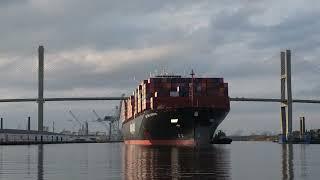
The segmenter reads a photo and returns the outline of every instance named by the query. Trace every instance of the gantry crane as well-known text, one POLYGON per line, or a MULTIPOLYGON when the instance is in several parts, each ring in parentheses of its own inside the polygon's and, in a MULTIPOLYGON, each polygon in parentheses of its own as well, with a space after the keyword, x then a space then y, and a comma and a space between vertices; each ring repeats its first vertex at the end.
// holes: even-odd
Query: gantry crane
POLYGON ((102 123, 105 125, 107 125, 103 123, 105 122, 108 124, 109 128, 109 134, 108 136, 110 141, 111 137, 112 122, 110 119, 111 119, 111 118, 111 116, 108 116, 109 117, 110 117, 110 118, 105 118, 108 117, 106 115, 106 117, 102 119, 97 113, 94 109, 93 112, 97 118, 96 122, 102 123))
POLYGON ((77 118, 71 110, 69 110, 69 113, 73 118, 74 119, 78 122, 80 127, 79 130, 81 133, 82 134, 86 134, 87 136, 89 132, 88 131, 88 123, 86 120, 85 124, 85 128, 82 122, 77 118), (85 133, 83 132, 85 129, 85 133))

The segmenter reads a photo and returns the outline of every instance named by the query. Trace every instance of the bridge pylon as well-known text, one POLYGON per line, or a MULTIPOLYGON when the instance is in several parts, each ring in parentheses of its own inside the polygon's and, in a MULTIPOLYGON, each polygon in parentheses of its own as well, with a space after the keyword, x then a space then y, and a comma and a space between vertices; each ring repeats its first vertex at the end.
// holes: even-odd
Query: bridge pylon
POLYGON ((280 54, 281 66, 281 114, 281 125, 282 135, 281 140, 285 142, 290 141, 290 138, 292 134, 292 95, 291 74, 291 51, 289 50, 284 51, 286 52, 281 52, 280 54))

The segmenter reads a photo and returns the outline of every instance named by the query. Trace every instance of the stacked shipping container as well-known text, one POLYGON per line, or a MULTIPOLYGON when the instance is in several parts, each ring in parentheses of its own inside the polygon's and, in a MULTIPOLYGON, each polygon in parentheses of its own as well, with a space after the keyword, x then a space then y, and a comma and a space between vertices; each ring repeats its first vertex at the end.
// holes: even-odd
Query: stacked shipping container
POLYGON ((144 112, 145 110, 156 109, 176 108, 183 107, 204 107, 227 108, 229 107, 228 92, 228 84, 223 82, 223 78, 194 78, 192 83, 192 78, 182 78, 179 76, 159 76, 161 77, 150 78, 141 82, 141 83, 133 93, 133 95, 128 98, 125 103, 126 104, 124 112, 126 111, 125 120, 131 119, 144 112), (194 102, 192 104, 190 99, 193 89, 193 96, 194 102))
POLYGON ((125 107, 126 109, 125 113, 126 112, 127 112, 126 119, 131 119, 134 115, 134 103, 135 105, 134 100, 134 96, 130 96, 127 100, 124 101, 127 103, 124 103, 128 106, 125 107))
POLYGON ((150 88, 150 83, 146 82, 144 82, 146 83, 142 85, 142 111, 149 109, 150 109, 150 99, 151 95, 150 88))
POLYGON ((127 106, 128 101, 123 101, 123 102, 120 108, 121 108, 121 115, 120 113, 121 119, 128 119, 127 114, 128 116, 128 111, 127 113, 128 109, 127 107, 128 105, 127 106))

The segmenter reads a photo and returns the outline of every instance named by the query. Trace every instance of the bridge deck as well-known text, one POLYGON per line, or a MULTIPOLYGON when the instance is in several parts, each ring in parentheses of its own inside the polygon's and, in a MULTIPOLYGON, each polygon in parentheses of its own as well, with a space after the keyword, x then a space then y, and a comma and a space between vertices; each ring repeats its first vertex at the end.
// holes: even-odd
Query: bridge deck
MULTIPOLYGON (((67 97, 63 97, 61 98, 44 98, 43 100, 48 102, 53 101, 98 101, 117 100, 123 100, 127 98, 125 97, 71 97, 73 98, 67 97)), ((243 97, 239 98, 238 97, 232 98, 231 96, 230 101, 238 101, 257 102, 282 102, 281 99, 271 98, 247 98, 243 97)), ((36 98, 15 98, 13 99, 0 99, 0 103, 3 102, 36 102, 39 100, 36 98)), ((316 103, 320 103, 320 100, 304 99, 293 99, 293 102, 296 103, 311 103, 315 104, 316 103)))

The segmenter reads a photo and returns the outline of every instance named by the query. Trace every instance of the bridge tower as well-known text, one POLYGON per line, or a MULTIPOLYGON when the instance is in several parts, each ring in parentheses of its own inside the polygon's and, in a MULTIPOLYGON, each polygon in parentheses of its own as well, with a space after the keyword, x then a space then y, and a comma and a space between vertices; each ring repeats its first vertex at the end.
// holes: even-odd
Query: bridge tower
POLYGON ((43 109, 44 99, 43 95, 44 87, 44 48, 43 46, 39 46, 38 51, 38 100, 37 98, 38 106, 38 131, 43 131, 43 109))
POLYGON ((282 135, 281 139, 284 143, 290 140, 290 137, 292 133, 292 96, 291 75, 291 52, 290 50, 286 50, 286 52, 281 52, 280 56, 281 64, 281 121, 282 135))

